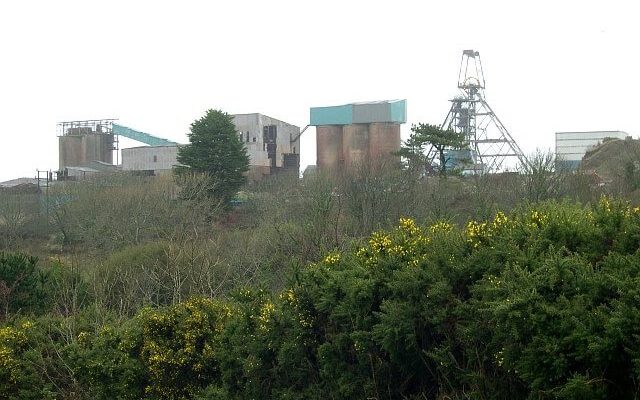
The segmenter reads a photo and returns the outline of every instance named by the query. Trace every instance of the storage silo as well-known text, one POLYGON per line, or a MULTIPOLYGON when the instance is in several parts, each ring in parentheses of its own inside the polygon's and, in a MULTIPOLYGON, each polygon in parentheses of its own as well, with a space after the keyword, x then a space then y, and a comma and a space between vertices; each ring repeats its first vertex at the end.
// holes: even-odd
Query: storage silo
POLYGON ((406 122, 406 100, 392 100, 390 101, 379 101, 324 107, 315 107, 310 109, 310 125, 316 126, 317 154, 317 166, 322 171, 338 171, 344 167, 348 170, 362 165, 371 165, 399 159, 395 153, 400 150, 401 141, 400 134, 400 125, 406 122))
POLYGON ((60 123, 61 134, 59 137, 59 170, 63 170, 67 167, 76 167, 85 165, 93 161, 98 161, 110 164, 113 164, 114 136, 110 130, 106 129, 108 124, 107 120, 91 120, 89 121, 76 121, 60 123))

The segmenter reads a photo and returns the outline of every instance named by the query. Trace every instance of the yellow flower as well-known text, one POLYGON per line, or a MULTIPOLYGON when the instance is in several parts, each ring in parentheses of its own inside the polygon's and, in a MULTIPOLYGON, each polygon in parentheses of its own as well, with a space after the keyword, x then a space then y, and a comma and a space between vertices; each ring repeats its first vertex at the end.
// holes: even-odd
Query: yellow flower
POLYGON ((440 232, 445 233, 446 233, 450 232, 453 228, 453 226, 446 222, 442 221, 432 225, 429 229, 429 231, 433 234, 440 232))
POLYGON ((390 236, 382 232, 374 232, 371 237, 369 241, 369 245, 373 254, 378 254, 383 251, 387 248, 391 246, 392 242, 390 236))
POLYGON ((473 220, 468 222, 466 228, 465 233, 467 237, 467 241, 475 247, 478 247, 482 238, 486 236, 490 236, 490 232, 489 234, 486 221, 481 223, 473 220))
POLYGON ((421 232, 420 231, 420 230, 417 226, 414 220, 410 218, 406 218, 402 217, 404 218, 400 218, 399 225, 400 229, 404 232, 410 235, 415 235, 421 232))
POLYGON ((530 223, 526 224, 533 228, 538 228, 542 227, 546 224, 548 220, 548 216, 536 210, 532 210, 530 214, 530 223))
POLYGON ((508 217, 502 212, 498 212, 494 218, 493 225, 494 228, 498 228, 506 225, 509 221, 508 217))
POLYGON ((275 313, 275 308, 274 304, 268 301, 263 304, 260 311, 260 315, 258 317, 258 324, 260 329, 264 331, 268 331, 268 324, 270 320, 275 313))
POLYGON ((279 296, 281 300, 285 300, 287 302, 291 305, 296 305, 297 303, 297 299, 293 290, 292 289, 288 289, 280 294, 280 296, 279 296))
POLYGON ((339 253, 329 253, 323 260, 323 262, 328 265, 333 265, 337 264, 340 260, 341 257, 339 253))
POLYGON ((611 204, 609 198, 606 196, 604 195, 600 197, 599 206, 603 209, 608 212, 611 212, 611 204))

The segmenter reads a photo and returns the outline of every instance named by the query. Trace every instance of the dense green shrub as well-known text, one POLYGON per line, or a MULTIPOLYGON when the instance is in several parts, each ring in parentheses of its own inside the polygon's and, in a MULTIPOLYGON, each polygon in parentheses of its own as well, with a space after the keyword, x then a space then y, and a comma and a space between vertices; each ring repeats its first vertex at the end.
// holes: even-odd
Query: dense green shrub
POLYGON ((640 209, 604 198, 593 206, 552 202, 521 208, 511 214, 498 213, 486 221, 469 221, 463 228, 444 222, 422 227, 410 218, 402 218, 397 229, 376 232, 363 242, 355 242, 350 250, 329 252, 321 260, 294 271, 286 288, 278 293, 253 289, 237 290, 225 301, 196 298, 159 309, 146 308, 124 323, 75 323, 72 336, 56 334, 72 317, 47 322, 46 318, 5 326, 0 334, 1 397, 17 396, 26 386, 35 393, 98 398, 247 398, 319 399, 329 398, 526 399, 634 399, 640 388, 640 209), (38 374, 34 366, 46 366, 47 375, 38 374), (15 372, 26 365, 24 378, 15 372))
POLYGON ((20 311, 27 313, 42 311, 45 307, 46 303, 45 292, 45 284, 48 276, 37 268, 37 258, 18 253, 0 253, 0 322, 11 314, 20 311))

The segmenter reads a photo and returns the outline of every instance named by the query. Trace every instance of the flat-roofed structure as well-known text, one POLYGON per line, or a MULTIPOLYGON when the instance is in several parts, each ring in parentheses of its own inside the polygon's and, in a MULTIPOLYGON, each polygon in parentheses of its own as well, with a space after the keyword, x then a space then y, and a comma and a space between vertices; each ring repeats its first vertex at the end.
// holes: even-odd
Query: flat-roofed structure
POLYGON ((233 115, 234 124, 241 140, 245 145, 250 159, 249 168, 249 178, 256 180, 261 179, 262 177, 280 172, 288 172, 296 176, 299 176, 300 152, 300 127, 285 122, 259 113, 252 113, 248 114, 237 114, 233 115))
POLYGON ((310 111, 310 125, 316 126, 317 166, 320 171, 338 171, 368 165, 399 161, 399 157, 395 154, 400 148, 400 125, 406 122, 406 100, 385 100, 324 107, 313 107, 310 111))

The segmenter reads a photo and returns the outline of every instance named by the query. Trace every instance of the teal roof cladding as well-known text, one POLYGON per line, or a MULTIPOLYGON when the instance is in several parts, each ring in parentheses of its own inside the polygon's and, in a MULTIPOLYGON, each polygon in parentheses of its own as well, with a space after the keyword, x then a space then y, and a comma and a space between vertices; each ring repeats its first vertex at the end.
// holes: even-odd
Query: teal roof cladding
POLYGON ((323 125, 348 125, 353 123, 353 114, 352 105, 342 105, 340 106, 316 107, 311 108, 310 113, 310 125, 314 126, 323 125))
POLYGON ((323 107, 314 107, 310 109, 310 125, 314 126, 331 125, 347 125, 361 123, 372 123, 379 122, 396 123, 400 124, 406 122, 406 100, 387 100, 381 101, 348 104, 344 105, 323 107))

